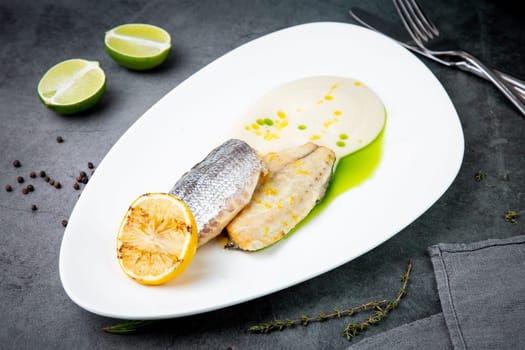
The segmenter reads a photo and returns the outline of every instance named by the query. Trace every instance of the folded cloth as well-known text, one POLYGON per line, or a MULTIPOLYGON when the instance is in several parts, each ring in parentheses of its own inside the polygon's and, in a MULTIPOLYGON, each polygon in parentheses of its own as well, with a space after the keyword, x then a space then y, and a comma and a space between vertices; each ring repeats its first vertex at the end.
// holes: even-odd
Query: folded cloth
POLYGON ((428 248, 435 274, 438 292, 443 312, 414 322, 366 339, 350 347, 349 349, 414 349, 418 348, 433 349, 525 349, 525 236, 517 236, 506 239, 497 239, 467 244, 439 244, 428 248))
POLYGON ((525 235, 512 238, 486 241, 469 244, 440 244, 430 247, 429 251, 434 269, 443 313, 451 341, 455 349, 525 349, 525 235))
POLYGON ((356 349, 363 350, 370 350, 383 349, 396 350, 400 349, 407 350, 441 350, 452 349, 452 347, 442 312, 429 317, 410 323, 404 325, 365 339, 347 349, 352 350, 356 349))

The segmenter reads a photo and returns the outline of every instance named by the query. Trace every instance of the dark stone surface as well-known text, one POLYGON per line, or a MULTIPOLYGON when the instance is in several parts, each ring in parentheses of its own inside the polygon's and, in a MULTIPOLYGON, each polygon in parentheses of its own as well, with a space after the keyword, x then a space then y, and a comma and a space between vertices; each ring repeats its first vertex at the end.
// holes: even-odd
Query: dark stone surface
MULTIPOLYGON (((425 248, 439 242, 467 242, 524 234, 525 119, 489 84, 476 77, 424 60, 446 89, 458 112, 465 134, 465 156, 460 172, 449 190, 423 215, 401 232, 372 251, 332 271, 304 283, 256 300, 209 313, 165 321, 137 335, 119 336, 105 333, 100 329, 117 321, 92 314, 80 308, 67 297, 59 281, 58 256, 64 228, 61 223, 71 213, 79 194, 72 187, 79 170, 86 170, 89 161, 97 165, 128 127, 162 96, 202 67, 230 50, 262 35, 292 25, 316 21, 354 22, 346 12, 350 7, 359 5, 386 17, 395 18, 394 6, 388 1, 256 1, 39 1, 2 1, 0 5, 0 178, 2 188, 9 183, 15 188, 13 192, 0 191, 0 313, 3 323, 0 329, 0 344, 5 349, 181 348, 212 349, 316 349, 343 348, 349 344, 341 335, 346 320, 337 320, 267 335, 252 335, 245 330, 255 323, 275 319, 284 319, 356 305, 377 298, 392 298, 399 286, 399 277, 410 257, 414 260, 414 268, 408 296, 384 322, 366 332, 364 337, 441 312, 431 265, 425 248), (82 115, 66 117, 59 116, 43 107, 36 96, 36 84, 47 69, 58 62, 73 57, 100 60, 108 78, 107 90, 100 104, 82 115), (172 34, 174 48, 164 65, 150 72, 138 73, 121 68, 103 51, 103 33, 117 24, 143 22, 159 25, 172 34), (49 176, 61 182, 63 188, 56 190, 40 178, 30 179, 28 174, 32 171, 45 170, 49 176), (35 185, 35 191, 23 197, 15 180, 19 174, 35 185), (521 216, 516 224, 507 223, 502 217, 507 210, 516 210, 521 216), (476 182, 473 177, 479 169, 488 175, 482 182, 476 182), (13 159, 22 161, 22 168, 13 168, 13 159), (55 141, 59 135, 65 139, 62 144, 55 141), (33 203, 39 207, 37 211, 30 210, 33 203), (503 173, 509 174, 507 180, 500 179, 503 173)), ((438 25, 461 41, 464 48, 492 65, 525 77, 525 45, 524 14, 511 2, 445 0, 440 2, 422 1, 424 7, 438 25)))

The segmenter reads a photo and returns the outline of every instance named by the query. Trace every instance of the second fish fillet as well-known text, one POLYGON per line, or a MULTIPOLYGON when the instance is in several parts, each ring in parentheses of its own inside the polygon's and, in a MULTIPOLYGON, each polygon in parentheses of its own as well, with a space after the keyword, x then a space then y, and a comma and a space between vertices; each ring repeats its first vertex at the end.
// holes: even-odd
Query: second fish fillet
POLYGON ((281 239, 303 219, 324 196, 330 180, 335 159, 335 153, 329 148, 308 143, 299 147, 268 154, 263 159, 269 173, 261 182, 254 192, 252 200, 234 219, 226 228, 230 239, 230 246, 237 247, 243 250, 254 251, 267 247, 281 239))

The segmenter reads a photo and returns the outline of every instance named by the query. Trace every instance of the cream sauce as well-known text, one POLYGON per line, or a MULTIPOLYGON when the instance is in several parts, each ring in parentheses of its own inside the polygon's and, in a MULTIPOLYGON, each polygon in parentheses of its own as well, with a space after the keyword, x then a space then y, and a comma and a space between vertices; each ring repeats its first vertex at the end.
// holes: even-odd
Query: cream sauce
POLYGON ((386 117, 384 105, 377 95, 363 83, 353 79, 334 76, 313 76, 289 82, 275 88, 259 99, 244 113, 235 128, 233 137, 244 140, 261 154, 279 151, 286 148, 300 145, 309 141, 332 149, 339 159, 364 147, 374 140, 383 129, 386 117))

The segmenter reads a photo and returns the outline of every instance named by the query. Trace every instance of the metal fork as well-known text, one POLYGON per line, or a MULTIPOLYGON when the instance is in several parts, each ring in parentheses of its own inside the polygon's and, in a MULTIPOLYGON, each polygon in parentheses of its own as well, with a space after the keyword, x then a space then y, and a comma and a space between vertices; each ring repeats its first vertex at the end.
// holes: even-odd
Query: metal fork
POLYGON ((407 30, 415 42, 422 50, 439 58, 450 62, 452 66, 457 66, 466 61, 479 69, 513 104, 525 117, 525 101, 518 97, 518 92, 513 87, 509 86, 494 73, 493 71, 472 55, 462 50, 450 50, 450 43, 443 40, 437 27, 425 14, 419 5, 416 0, 393 0, 395 6, 407 30))

